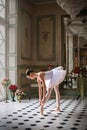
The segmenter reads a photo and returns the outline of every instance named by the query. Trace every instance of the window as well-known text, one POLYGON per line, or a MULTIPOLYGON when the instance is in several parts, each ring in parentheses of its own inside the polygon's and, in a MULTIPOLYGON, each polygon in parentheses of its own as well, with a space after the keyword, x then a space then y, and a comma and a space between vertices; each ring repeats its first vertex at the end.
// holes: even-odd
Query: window
POLYGON ((5 69, 6 65, 5 61, 7 61, 5 59, 6 53, 5 49, 6 45, 6 41, 5 37, 6 33, 6 29, 5 25, 6 27, 5 22, 5 0, 0 0, 0 83, 3 77, 5 77, 5 69))
MULTIPOLYGON (((5 15, 6 8, 5 4, 6 6, 5 1, 6 0, 0 0, 0 83, 2 80, 4 76, 5 78, 6 70, 6 37, 5 39, 6 33, 6 21, 5 23, 6 20, 6 16, 5 18, 6 14, 5 15)), ((5 97, 5 91, 3 91, 3 88, 0 84, 0 101, 4 99, 5 97)))

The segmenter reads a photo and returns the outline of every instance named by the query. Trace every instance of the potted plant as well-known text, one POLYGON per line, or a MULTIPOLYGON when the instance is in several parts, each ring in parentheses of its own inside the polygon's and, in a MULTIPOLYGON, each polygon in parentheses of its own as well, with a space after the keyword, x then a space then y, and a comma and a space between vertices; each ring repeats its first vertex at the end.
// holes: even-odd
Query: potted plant
POLYGON ((17 88, 15 95, 16 93, 17 99, 20 103, 21 101, 22 96, 23 96, 27 95, 22 91, 24 90, 18 89, 17 88))
POLYGON ((10 84, 11 84, 11 80, 7 78, 4 78, 1 83, 4 88, 5 86, 6 97, 6 101, 7 103, 8 94, 7 93, 7 89, 10 84))
POLYGON ((15 93, 17 89, 17 86, 12 84, 9 86, 10 94, 11 92, 12 101, 15 101, 15 98, 14 100, 15 96, 15 93))

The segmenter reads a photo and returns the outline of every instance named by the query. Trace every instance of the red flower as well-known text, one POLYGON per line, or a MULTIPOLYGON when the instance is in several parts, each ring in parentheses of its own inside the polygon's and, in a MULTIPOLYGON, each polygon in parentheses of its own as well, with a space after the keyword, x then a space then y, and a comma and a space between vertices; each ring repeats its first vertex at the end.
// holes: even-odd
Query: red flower
POLYGON ((80 70, 78 66, 76 67, 75 68, 73 72, 75 73, 78 73, 79 75, 80 71, 80 70))
POLYGON ((15 92, 17 90, 17 86, 15 85, 10 85, 9 88, 10 90, 15 92))
POLYGON ((48 66, 48 70, 49 69, 53 68, 53 64, 48 64, 47 68, 48 66))

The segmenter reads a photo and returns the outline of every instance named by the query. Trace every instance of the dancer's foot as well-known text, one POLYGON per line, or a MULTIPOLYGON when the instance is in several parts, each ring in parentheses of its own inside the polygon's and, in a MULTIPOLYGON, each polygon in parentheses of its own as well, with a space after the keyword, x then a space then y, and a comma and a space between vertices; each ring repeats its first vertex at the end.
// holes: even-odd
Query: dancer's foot
POLYGON ((58 112, 59 114, 60 110, 58 107, 56 110, 55 108, 55 112, 58 112))

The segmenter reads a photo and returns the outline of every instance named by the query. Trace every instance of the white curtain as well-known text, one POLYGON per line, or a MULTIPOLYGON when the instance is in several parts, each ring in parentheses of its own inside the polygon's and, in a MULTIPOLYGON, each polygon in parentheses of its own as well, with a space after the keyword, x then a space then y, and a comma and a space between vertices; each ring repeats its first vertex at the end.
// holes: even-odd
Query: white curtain
POLYGON ((6 96, 5 89, 0 83, 0 101, 5 100, 6 96))

